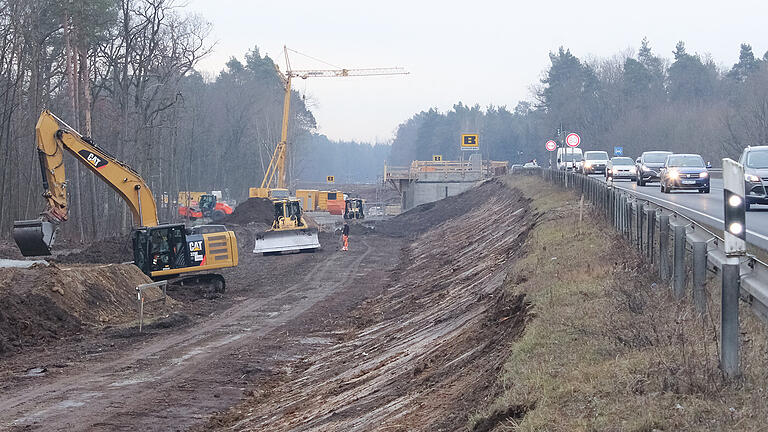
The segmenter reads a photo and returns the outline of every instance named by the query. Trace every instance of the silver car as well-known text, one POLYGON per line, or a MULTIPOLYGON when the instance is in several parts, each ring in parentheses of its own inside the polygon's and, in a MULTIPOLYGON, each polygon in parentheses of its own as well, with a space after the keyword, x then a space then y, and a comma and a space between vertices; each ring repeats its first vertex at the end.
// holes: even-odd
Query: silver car
POLYGON ((630 157, 613 157, 608 162, 606 166, 605 175, 606 182, 618 179, 627 179, 631 181, 636 181, 636 170, 635 163, 630 157))
POLYGON ((745 187, 746 209, 750 210, 752 204, 768 205, 768 146, 757 146, 753 147, 748 147, 744 149, 739 161, 744 166, 745 178, 745 187))

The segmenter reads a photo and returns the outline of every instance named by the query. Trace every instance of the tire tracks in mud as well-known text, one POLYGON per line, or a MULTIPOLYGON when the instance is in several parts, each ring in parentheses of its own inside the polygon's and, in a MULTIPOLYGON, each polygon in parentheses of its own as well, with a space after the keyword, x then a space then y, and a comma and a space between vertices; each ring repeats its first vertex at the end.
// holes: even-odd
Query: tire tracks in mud
POLYGON ((194 326, 173 334, 163 334, 138 347, 134 345, 122 353, 115 353, 73 375, 60 377, 41 385, 32 380, 26 385, 0 396, 0 429, 8 428, 52 430, 176 430, 185 428, 206 417, 210 412, 230 406, 240 400, 245 384, 237 382, 242 364, 248 362, 252 351, 258 352, 259 342, 272 331, 296 318, 356 277, 360 266, 374 249, 364 239, 360 240, 365 249, 356 257, 339 252, 321 257, 315 265, 303 270, 306 274, 286 290, 270 297, 252 297, 194 326))

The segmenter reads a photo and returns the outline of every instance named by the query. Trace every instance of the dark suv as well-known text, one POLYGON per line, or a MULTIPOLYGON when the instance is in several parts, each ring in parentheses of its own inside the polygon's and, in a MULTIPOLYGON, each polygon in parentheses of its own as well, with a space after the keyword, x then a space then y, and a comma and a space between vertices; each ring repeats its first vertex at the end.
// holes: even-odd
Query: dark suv
POLYGON ((636 182, 638 186, 643 186, 648 182, 660 180, 660 169, 664 166, 667 156, 671 155, 673 152, 661 151, 649 151, 643 153, 636 161, 636 174, 637 172, 636 182))
POLYGON ((751 204, 768 204, 768 146, 758 146, 754 147, 748 147, 744 149, 739 161, 744 166, 745 178, 745 187, 746 209, 750 210, 751 204))

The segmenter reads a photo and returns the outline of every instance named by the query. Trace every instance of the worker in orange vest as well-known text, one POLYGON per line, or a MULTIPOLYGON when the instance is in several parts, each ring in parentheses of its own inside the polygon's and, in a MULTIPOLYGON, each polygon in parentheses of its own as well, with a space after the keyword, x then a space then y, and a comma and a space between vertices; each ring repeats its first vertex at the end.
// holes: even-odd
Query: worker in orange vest
POLYGON ((348 224, 344 222, 344 225, 342 229, 342 238, 343 244, 342 251, 348 251, 349 235, 349 231, 350 229, 348 224))

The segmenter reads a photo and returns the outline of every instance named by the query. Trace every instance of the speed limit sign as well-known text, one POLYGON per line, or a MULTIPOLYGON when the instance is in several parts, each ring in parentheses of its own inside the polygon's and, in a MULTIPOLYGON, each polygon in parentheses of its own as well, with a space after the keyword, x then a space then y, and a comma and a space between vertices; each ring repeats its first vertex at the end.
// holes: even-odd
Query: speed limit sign
POLYGON ((579 146, 580 142, 580 137, 578 134, 574 133, 569 133, 566 137, 565 141, 568 146, 574 148, 579 146))
POLYGON ((545 146, 546 150, 550 151, 550 152, 555 150, 557 146, 556 142, 552 140, 550 140, 546 142, 545 146))

